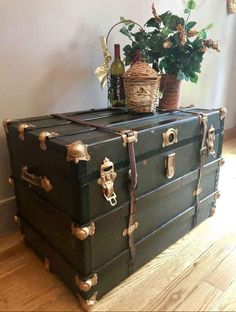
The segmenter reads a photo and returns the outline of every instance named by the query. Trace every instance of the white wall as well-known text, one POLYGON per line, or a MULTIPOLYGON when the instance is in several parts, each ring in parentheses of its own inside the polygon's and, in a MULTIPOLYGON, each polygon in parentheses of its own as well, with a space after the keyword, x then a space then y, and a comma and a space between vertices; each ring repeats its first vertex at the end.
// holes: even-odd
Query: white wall
MULTIPOLYGON (((131 0, 122 1, 112 0, 87 1, 83 0, 0 0, 0 120, 6 117, 13 118, 58 112, 106 106, 106 92, 101 90, 98 82, 94 74, 94 70, 102 61, 98 40, 98 35, 105 35, 113 24, 118 21, 121 15, 143 23, 151 16, 151 6, 152 0, 141 1, 131 0)), ((225 1, 215 0, 206 0, 202 6, 196 10, 193 16, 202 26, 214 21, 215 27, 211 32, 213 37, 220 41, 222 48, 222 53, 218 55, 212 51, 206 58, 203 65, 203 73, 197 85, 187 84, 182 84, 182 105, 192 104, 203 107, 218 107, 226 104, 230 112, 227 127, 235 126, 236 114, 235 106, 233 102, 236 92, 234 85, 235 77, 235 65, 232 60, 236 52, 236 42, 233 42, 236 16, 226 16, 225 1)), ((0 201, 14 195, 6 182, 10 172, 4 134, 1 128, 0 133, 0 201)), ((181 14, 184 7, 184 0, 158 0, 158 7, 161 12, 169 9, 181 14)), ((122 43, 124 42, 117 29, 113 34, 110 43, 112 47, 114 40, 122 43)))

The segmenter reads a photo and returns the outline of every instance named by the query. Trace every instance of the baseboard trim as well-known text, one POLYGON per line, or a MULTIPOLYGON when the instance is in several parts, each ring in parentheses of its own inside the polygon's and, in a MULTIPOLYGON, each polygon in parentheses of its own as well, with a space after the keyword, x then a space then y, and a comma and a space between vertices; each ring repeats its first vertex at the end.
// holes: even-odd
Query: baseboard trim
POLYGON ((235 127, 225 130, 224 135, 224 141, 226 141, 236 138, 236 127, 235 127))
POLYGON ((4 236, 17 230, 17 226, 14 221, 14 216, 16 212, 16 204, 15 197, 12 197, 5 200, 1 201, 0 202, 0 237, 4 236))

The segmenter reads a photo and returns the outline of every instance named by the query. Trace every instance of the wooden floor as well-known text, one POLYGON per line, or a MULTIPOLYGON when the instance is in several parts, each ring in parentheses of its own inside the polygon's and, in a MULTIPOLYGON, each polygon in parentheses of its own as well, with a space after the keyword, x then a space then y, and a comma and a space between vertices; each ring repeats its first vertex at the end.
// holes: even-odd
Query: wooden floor
MULTIPOLYGON (((236 202, 235 198, 236 192, 236 138, 225 143, 224 152, 226 163, 221 172, 220 187, 222 197, 218 200, 217 211, 214 217, 209 219, 149 263, 102 299, 92 310, 97 311, 236 311, 236 202)), ((56 277, 44 270, 44 266, 31 250, 25 247, 18 233, 0 240, 0 311, 80 311, 77 301, 56 277)))

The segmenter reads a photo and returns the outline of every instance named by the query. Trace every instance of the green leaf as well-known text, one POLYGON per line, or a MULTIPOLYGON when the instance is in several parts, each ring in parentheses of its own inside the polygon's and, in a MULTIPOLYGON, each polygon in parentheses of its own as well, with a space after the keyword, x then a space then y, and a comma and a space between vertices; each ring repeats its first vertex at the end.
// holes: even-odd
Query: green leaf
POLYGON ((193 21, 189 22, 188 22, 185 27, 186 27, 186 31, 188 31, 192 29, 197 23, 193 21))
POLYGON ((126 27, 122 27, 120 30, 121 33, 126 36, 130 38, 130 34, 128 29, 126 27))
POLYGON ((192 43, 193 50, 194 49, 196 50, 201 49, 202 45, 202 39, 200 39, 199 37, 195 39, 192 43))
POLYGON ((126 45, 123 49, 123 51, 127 53, 128 52, 130 52, 134 50, 131 46, 132 45, 126 45))
POLYGON ((179 46, 182 46, 180 38, 179 33, 176 33, 174 36, 175 43, 179 46))
POLYGON ((206 28, 206 30, 209 30, 213 28, 214 26, 213 22, 212 24, 211 22, 206 28))
POLYGON ((131 25, 127 25, 129 26, 127 27, 129 31, 132 31, 133 27, 134 29, 135 24, 129 24, 131 25))
POLYGON ((186 9, 185 7, 184 14, 188 14, 192 11, 190 10, 187 8, 186 9))
POLYGON ((198 38, 201 39, 205 40, 207 37, 207 32, 205 30, 201 30, 199 34, 198 33, 198 38))
POLYGON ((182 70, 179 70, 177 76, 177 80, 186 80, 187 82, 188 78, 182 70))
POLYGON ((147 27, 151 27, 158 28, 159 30, 160 26, 158 22, 157 22, 155 18, 151 18, 146 22, 145 26, 147 27))
POLYGON ((120 22, 122 22, 126 25, 128 25, 134 22, 132 22, 132 21, 123 17, 120 17, 120 22))
POLYGON ((187 7, 189 10, 194 10, 196 6, 196 2, 193 0, 188 0, 187 7))
POLYGON ((166 38, 167 38, 171 32, 171 31, 166 25, 161 31, 161 32, 165 39, 166 38))
POLYGON ((194 83, 197 83, 198 81, 198 75, 195 73, 191 73, 190 77, 190 81, 194 83))

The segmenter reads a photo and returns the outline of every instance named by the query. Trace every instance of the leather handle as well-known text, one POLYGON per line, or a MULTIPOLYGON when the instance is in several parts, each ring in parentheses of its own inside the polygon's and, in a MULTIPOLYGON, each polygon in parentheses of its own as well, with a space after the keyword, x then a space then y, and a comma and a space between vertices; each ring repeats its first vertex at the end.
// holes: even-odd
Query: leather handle
POLYGON ((27 166, 23 166, 25 167, 22 167, 22 171, 21 176, 22 179, 27 182, 31 185, 38 186, 36 187, 43 188, 46 192, 50 192, 53 188, 52 184, 51 183, 48 178, 44 176, 45 177, 37 176, 33 174, 28 171, 28 167, 27 166))

